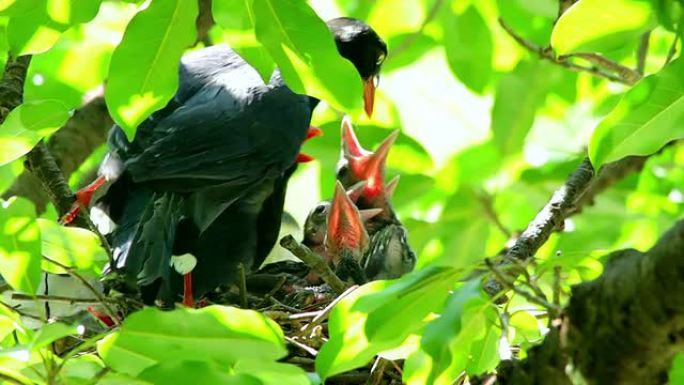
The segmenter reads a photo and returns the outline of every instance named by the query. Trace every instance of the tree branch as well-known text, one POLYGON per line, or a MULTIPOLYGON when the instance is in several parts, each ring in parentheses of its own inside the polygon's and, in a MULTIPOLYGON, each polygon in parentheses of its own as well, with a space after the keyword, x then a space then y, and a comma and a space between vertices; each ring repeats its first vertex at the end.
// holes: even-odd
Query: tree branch
POLYGON ((603 274, 597 279, 574 286, 569 304, 565 310, 565 316, 561 325, 552 329, 541 344, 528 351, 528 358, 522 361, 502 361, 497 370, 494 384, 573 384, 565 368, 571 359, 588 384, 652 385, 667 383, 667 374, 675 355, 684 349, 684 263, 682 256, 684 248, 684 221, 679 221, 646 253, 630 249, 617 251, 610 254, 603 274))
POLYGON ((320 275, 323 280, 338 294, 342 293, 347 289, 347 285, 337 276, 323 259, 308 248, 295 240, 291 235, 287 235, 280 240, 280 245, 291 252, 313 270, 320 275))
POLYGON ((642 77, 633 70, 596 54, 575 54, 556 57, 551 48, 539 46, 525 39, 514 31, 503 19, 499 18, 499 23, 506 32, 523 47, 532 52, 537 54, 540 58, 551 62, 555 64, 576 72, 587 72, 596 76, 604 78, 608 80, 628 85, 632 85, 642 77), (610 71, 604 70, 595 66, 588 67, 577 64, 570 60, 576 57, 581 58, 599 65, 610 71))

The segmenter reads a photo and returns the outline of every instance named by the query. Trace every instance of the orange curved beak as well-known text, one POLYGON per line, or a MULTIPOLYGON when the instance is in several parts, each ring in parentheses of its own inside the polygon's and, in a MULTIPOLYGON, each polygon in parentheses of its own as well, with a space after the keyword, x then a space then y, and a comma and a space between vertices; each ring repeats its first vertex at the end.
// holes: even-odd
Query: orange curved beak
POLYGON ((364 109, 369 119, 372 115, 374 107, 375 89, 376 89, 375 80, 374 76, 369 78, 363 81, 364 95, 364 109))

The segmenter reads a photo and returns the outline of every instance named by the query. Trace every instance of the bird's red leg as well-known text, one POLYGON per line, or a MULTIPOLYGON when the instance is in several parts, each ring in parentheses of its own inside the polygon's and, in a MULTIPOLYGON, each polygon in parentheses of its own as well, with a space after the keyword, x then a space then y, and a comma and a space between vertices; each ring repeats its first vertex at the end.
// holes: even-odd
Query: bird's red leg
POLYGON ((94 192, 106 182, 105 176, 100 176, 94 181, 89 185, 75 193, 76 200, 72 205, 69 211, 60 218, 59 223, 66 225, 72 223, 76 218, 80 211, 81 206, 88 206, 92 199, 94 192))
POLYGON ((192 274, 193 273, 189 272, 184 275, 184 282, 183 301, 183 305, 190 308, 194 308, 194 303, 192 291, 192 274))

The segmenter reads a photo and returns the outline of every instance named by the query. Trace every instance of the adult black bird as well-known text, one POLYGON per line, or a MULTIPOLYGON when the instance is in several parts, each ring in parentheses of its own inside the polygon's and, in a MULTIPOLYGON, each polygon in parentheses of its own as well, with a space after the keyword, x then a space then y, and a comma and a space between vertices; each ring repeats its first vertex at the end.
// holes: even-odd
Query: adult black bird
MULTIPOLYGON (((309 96, 296 94, 287 87, 277 70, 266 85, 252 67, 227 46, 214 46, 190 53, 182 59, 178 92, 165 108, 154 114, 139 127, 134 140, 130 144, 117 126, 110 137, 110 155, 104 169, 113 169, 116 180, 100 202, 118 227, 109 236, 117 258, 117 264, 142 291, 144 300, 149 303, 158 298, 167 303, 177 302, 183 290, 183 279, 171 265, 173 254, 192 253, 198 262, 192 273, 192 294, 196 298, 222 284, 231 283, 241 262, 247 270, 258 267, 275 243, 279 228, 287 180, 294 170, 301 145, 310 134, 309 123, 318 100, 309 96)), ((364 98, 367 113, 372 112, 374 83, 387 52, 386 44, 367 24, 351 18, 340 18, 327 22, 340 53, 354 64, 365 84, 364 98)), ((189 305, 192 298, 185 292, 184 302, 189 305)))

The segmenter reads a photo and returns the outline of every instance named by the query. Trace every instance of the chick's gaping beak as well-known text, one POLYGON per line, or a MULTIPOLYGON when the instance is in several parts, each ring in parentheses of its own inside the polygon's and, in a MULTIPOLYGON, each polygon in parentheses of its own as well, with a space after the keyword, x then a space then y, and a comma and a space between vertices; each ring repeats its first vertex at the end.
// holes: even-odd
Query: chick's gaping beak
POLYGON ((332 262, 336 264, 336 260, 335 256, 339 256, 343 249, 348 249, 356 253, 364 249, 368 242, 368 236, 365 229, 361 215, 358 210, 345 191, 339 181, 336 184, 335 192, 328 216, 327 223, 326 245, 330 253, 333 257, 332 262))
POLYGON ((372 115, 374 107, 375 92, 377 80, 378 80, 377 76, 373 76, 367 79, 364 79, 363 83, 364 93, 364 109, 369 119, 372 115))

